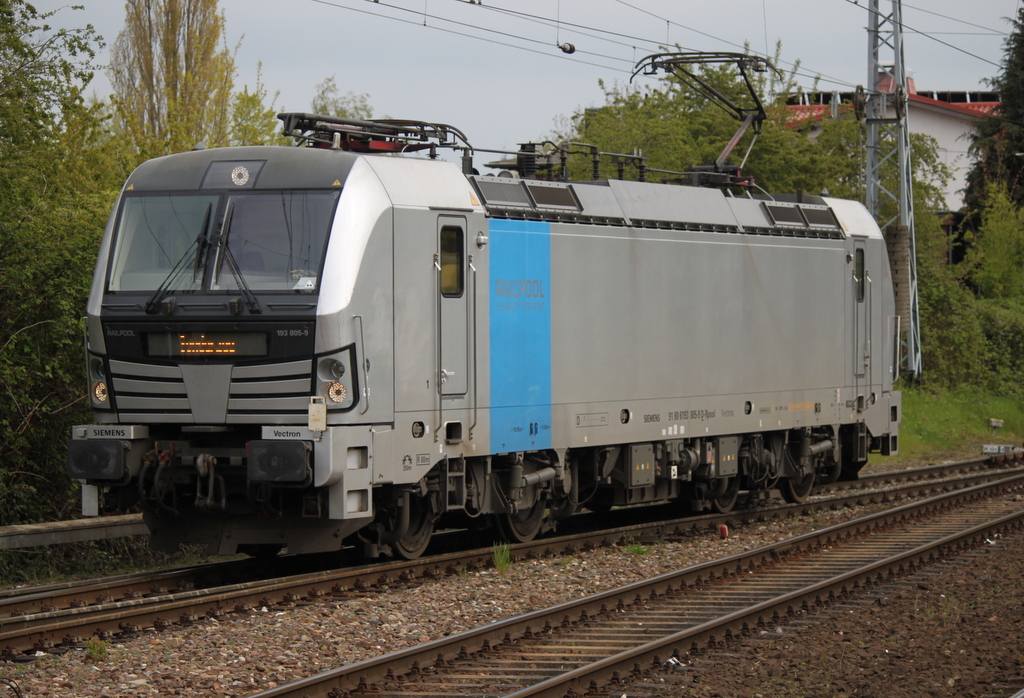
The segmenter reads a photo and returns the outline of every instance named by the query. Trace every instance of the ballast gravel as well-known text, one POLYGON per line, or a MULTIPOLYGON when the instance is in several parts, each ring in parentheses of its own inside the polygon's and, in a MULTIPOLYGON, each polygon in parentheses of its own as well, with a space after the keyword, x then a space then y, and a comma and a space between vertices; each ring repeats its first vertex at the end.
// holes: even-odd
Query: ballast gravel
MULTIPOLYGON (((133 638, 36 658, 32 663, 0 663, 0 677, 15 680, 24 696, 93 696, 104 698, 147 696, 243 696, 306 676, 466 630, 482 624, 630 583, 664 572, 740 552, 886 508, 873 505, 733 528, 725 539, 716 531, 694 534, 678 542, 620 545, 559 557, 515 562, 501 575, 493 569, 461 572, 443 579, 371 590, 360 596, 325 600, 289 608, 254 608, 248 613, 159 632, 147 631, 133 638)), ((934 594, 908 588, 907 593, 836 620, 783 629, 777 640, 726 652, 721 660, 713 653, 688 660, 685 671, 663 677, 649 677, 632 689, 628 696, 875 696, 890 695, 900 676, 910 687, 917 678, 934 688, 899 695, 984 696, 1003 677, 1024 681, 1024 621, 1024 542, 1017 536, 992 546, 969 567, 951 565, 928 583, 934 594), (935 666, 953 665, 956 669, 936 676, 935 666), (940 621, 942 628, 929 630, 923 623, 940 621), (940 598, 938 589, 952 590, 940 598)), ((0 684, 0 698, 14 694, 0 684)))

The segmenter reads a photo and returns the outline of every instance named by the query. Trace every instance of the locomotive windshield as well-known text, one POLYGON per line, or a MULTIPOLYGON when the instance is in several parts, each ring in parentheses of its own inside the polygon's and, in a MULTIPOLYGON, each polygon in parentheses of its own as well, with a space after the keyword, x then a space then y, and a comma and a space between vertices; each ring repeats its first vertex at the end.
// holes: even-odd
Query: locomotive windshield
MULTIPOLYGON (((168 194, 126 197, 122 206, 108 290, 115 291, 136 291, 155 290, 187 256, 198 254, 199 243, 207 238, 211 217, 208 212, 216 208, 219 196, 215 195, 172 196, 168 194)), ((174 287, 179 290, 198 289, 202 282, 201 269, 195 268, 179 274, 174 287)))
POLYGON ((111 291, 238 291, 241 283, 251 291, 311 291, 316 288, 324 249, 339 191, 294 190, 290 191, 252 191, 234 194, 191 194, 145 193, 125 196, 120 213, 107 288, 111 291), (240 277, 229 270, 236 267, 240 277))

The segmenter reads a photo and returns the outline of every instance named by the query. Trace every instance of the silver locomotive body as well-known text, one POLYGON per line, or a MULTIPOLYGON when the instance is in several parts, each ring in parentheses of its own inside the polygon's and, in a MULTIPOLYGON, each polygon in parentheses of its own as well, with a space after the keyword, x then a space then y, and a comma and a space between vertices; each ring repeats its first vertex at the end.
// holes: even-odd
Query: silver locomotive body
POLYGON ((576 183, 471 175, 444 161, 316 148, 219 148, 165 157, 143 164, 127 181, 104 235, 88 309, 88 371, 96 424, 75 427, 69 445, 68 474, 82 481, 86 515, 142 507, 157 547, 197 541, 214 553, 332 550, 354 540, 374 551, 414 557, 446 520, 487 522, 513 541, 528 539, 576 511, 672 499, 691 510, 730 508, 739 492, 779 488, 788 499, 804 499, 816 481, 855 476, 871 451, 896 452, 901 394, 892 390, 899 330, 884 240, 862 205, 818 197, 804 203, 733 197, 714 189, 619 181, 576 183))

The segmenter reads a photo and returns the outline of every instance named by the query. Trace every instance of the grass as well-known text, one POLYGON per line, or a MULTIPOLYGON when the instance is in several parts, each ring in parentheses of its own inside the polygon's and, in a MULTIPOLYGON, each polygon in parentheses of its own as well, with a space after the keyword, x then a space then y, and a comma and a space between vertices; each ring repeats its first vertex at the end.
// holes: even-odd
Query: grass
POLYGON ((120 574, 199 563, 219 558, 208 558, 200 545, 183 545, 178 553, 172 555, 148 549, 148 537, 134 537, 6 550, 0 551, 0 588, 44 584, 68 579, 120 574))
POLYGON ((935 462, 981 455, 981 444, 1004 444, 1020 446, 1024 440, 1024 403, 1019 398, 984 395, 966 388, 950 392, 939 392, 917 387, 902 387, 902 422, 900 433, 900 451, 898 456, 883 457, 873 453, 870 460, 872 465, 890 468, 908 462, 935 462), (988 425, 989 418, 1002 419, 1005 425, 994 433, 988 425))
POLYGON ((511 566, 512 562, 511 550, 507 543, 495 543, 493 547, 493 563, 498 574, 503 576, 511 566))
POLYGON ((94 663, 106 660, 109 654, 109 642, 94 637, 89 637, 85 643, 86 659, 94 663))

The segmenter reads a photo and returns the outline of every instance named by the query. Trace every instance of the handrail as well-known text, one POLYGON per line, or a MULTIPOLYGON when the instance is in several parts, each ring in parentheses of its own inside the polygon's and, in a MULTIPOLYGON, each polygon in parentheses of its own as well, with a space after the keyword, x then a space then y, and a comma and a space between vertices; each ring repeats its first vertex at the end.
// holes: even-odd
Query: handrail
POLYGON ((471 345, 473 380, 472 390, 473 394, 473 420, 469 428, 469 439, 473 440, 473 433, 478 421, 478 407, 479 403, 478 390, 478 357, 477 324, 478 297, 477 284, 477 271, 473 263, 473 255, 467 255, 469 269, 472 273, 472 282, 469 286, 472 290, 472 301, 469 305, 470 323, 471 328, 468 340, 471 345))
POLYGON ((358 321, 359 333, 359 356, 357 357, 363 378, 362 392, 364 397, 363 406, 360 411, 360 415, 365 415, 369 408, 369 394, 367 357, 365 351, 364 336, 363 319, 362 315, 352 315, 358 321))
POLYGON ((442 363, 442 303, 440 286, 441 282, 441 266, 439 253, 434 253, 435 281, 434 295, 435 299, 435 333, 436 339, 435 348, 437 371, 435 376, 438 400, 438 415, 437 424, 433 434, 435 443, 439 442, 439 434, 443 424, 443 405, 444 399, 442 375, 444 371, 442 363))

